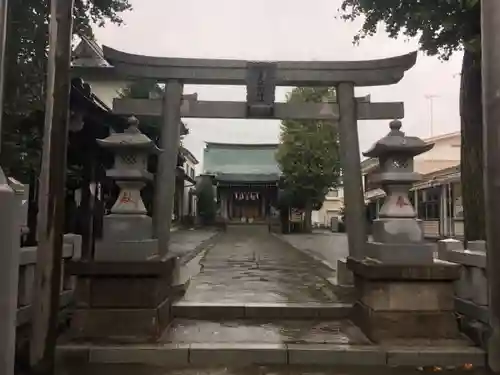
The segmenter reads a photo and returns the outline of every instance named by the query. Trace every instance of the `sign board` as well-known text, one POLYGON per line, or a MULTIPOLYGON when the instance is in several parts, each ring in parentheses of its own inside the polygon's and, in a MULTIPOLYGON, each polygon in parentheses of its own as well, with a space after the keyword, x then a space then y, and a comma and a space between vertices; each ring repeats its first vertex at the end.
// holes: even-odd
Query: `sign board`
POLYGON ((290 222, 295 222, 293 223, 302 222, 302 218, 303 214, 301 210, 293 209, 292 208, 290 215, 290 222))
POLYGON ((252 118, 258 118, 262 117, 266 118, 272 116, 274 112, 275 93, 276 85, 276 77, 277 67, 276 63, 266 62, 249 62, 247 66, 247 75, 246 79, 247 93, 247 117, 252 118))

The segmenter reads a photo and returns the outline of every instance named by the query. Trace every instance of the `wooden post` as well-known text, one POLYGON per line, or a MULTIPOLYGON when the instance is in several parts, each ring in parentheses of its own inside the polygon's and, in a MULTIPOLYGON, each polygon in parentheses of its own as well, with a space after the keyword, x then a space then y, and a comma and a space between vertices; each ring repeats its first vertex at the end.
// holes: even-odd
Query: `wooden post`
POLYGON ((343 170, 343 179, 345 203, 345 214, 349 251, 349 256, 358 259, 362 258, 365 245, 367 241, 366 220, 361 170, 360 152, 359 145, 357 123, 357 114, 356 103, 354 93, 354 85, 351 83, 340 83, 337 88, 337 98, 339 105, 340 118, 339 121, 339 136, 341 152, 341 162, 343 170))
POLYGON ((180 112, 182 97, 183 85, 178 81, 173 80, 167 82, 163 99, 163 116, 160 145, 163 151, 159 156, 155 190, 154 223, 154 234, 158 241, 158 253, 162 257, 167 254, 169 244, 175 193, 176 181, 176 170, 180 139, 180 127, 181 121, 180 112))
POLYGON ((491 334, 488 344, 488 357, 489 367, 495 372, 500 372, 500 273, 497 268, 500 262, 500 205, 500 98, 498 94, 500 90, 500 2, 496 0, 482 0, 482 73, 483 95, 483 115, 484 127, 483 131, 484 147, 484 176, 486 220, 487 276, 489 288, 489 321, 491 329, 491 334))
POLYGON ((63 238, 67 140, 69 113, 71 44, 74 0, 52 0, 49 36, 49 50, 45 118, 44 143, 39 202, 40 211, 38 230, 39 243, 38 247, 35 286, 35 296, 32 308, 32 334, 30 346, 30 360, 36 374, 54 374, 55 348, 56 344, 61 276, 61 266, 63 238))
MULTIPOLYGON (((14 371, 16 331, 17 299, 19 263, 18 255, 20 238, 20 231, 18 220, 19 209, 14 192, 9 185, 6 176, 0 166, 0 237, 2 244, 2 249, 0 253, 0 374, 13 375, 14 371)), ((3 113, 5 52, 8 6, 8 0, 0 0, 0 136, 1 134, 3 113)))

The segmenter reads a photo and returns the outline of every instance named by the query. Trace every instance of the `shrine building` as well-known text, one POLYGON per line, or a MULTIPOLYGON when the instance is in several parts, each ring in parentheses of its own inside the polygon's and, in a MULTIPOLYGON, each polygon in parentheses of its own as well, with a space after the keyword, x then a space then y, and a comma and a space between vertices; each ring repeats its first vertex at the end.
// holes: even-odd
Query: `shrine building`
POLYGON ((271 216, 277 203, 278 191, 278 185, 281 173, 275 157, 278 148, 278 144, 232 144, 214 143, 208 142, 204 151, 204 176, 210 177, 216 189, 218 208, 218 219, 230 223, 266 223, 271 216))

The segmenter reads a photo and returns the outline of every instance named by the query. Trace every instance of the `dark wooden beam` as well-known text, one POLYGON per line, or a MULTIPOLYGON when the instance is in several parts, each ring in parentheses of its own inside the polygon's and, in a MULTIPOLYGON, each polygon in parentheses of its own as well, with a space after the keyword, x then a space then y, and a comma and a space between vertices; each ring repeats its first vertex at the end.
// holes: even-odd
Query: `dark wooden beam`
MULTIPOLYGON (((246 102, 217 101, 200 101, 183 99, 181 110, 181 117, 190 118, 223 118, 230 119, 247 118, 246 102)), ((339 105, 335 103, 275 103, 274 112, 271 116, 261 118, 274 119, 299 119, 339 120, 339 105)), ((388 103, 368 103, 365 98, 359 98, 356 108, 358 120, 399 119, 404 117, 404 104, 400 102, 388 103)), ((131 99, 125 98, 113 100, 113 111, 117 114, 143 116, 162 116, 162 103, 160 99, 131 99)))
POLYGON ((70 76, 71 46, 74 0, 52 0, 49 33, 49 44, 44 139, 44 146, 42 158, 42 168, 39 199, 38 243, 34 299, 32 311, 33 316, 30 346, 30 361, 35 374, 49 375, 55 373, 55 350, 58 333, 58 316, 60 305, 60 291, 62 266, 63 238, 65 211, 65 187, 70 95, 70 76))

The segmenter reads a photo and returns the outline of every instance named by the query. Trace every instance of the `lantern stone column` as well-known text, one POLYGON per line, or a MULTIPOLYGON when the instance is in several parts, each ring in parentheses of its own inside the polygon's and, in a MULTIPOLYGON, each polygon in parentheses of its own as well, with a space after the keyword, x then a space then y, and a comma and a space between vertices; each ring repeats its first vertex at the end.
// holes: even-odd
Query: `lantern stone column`
POLYGON ((141 196, 141 191, 147 183, 153 180, 152 174, 147 171, 147 162, 149 153, 159 153, 160 151, 152 140, 138 130, 138 120, 133 116, 129 121, 129 127, 122 133, 114 133, 105 139, 97 141, 100 146, 110 150, 115 153, 115 163, 113 168, 107 171, 107 176, 116 182, 120 190, 118 197, 110 211, 110 214, 105 216, 103 221, 103 239, 96 244, 94 260, 101 261, 126 261, 143 260, 158 256, 157 241, 153 236, 152 219, 148 215, 141 196))
POLYGON ((434 259, 432 244, 424 242, 422 226, 408 197, 409 190, 414 182, 420 180, 420 175, 413 170, 415 156, 429 150, 434 146, 414 137, 407 137, 401 130, 401 121, 393 121, 390 125, 391 130, 388 135, 380 140, 364 155, 370 157, 378 158, 380 167, 378 179, 387 195, 378 217, 373 224, 373 242, 367 243, 364 260, 349 258, 347 264, 354 275, 355 285, 359 298, 354 307, 352 319, 372 341, 377 342, 398 339, 454 339, 460 337, 454 313, 454 281, 458 279, 460 270, 458 265, 434 259))
POLYGON ((120 192, 110 214, 104 218, 103 239, 96 244, 94 259, 70 262, 65 270, 78 277, 75 293, 75 308, 71 324, 70 337, 76 340, 84 340, 108 343, 156 342, 171 321, 170 309, 176 293, 175 286, 178 263, 176 257, 161 257, 158 253, 158 241, 152 238, 153 230, 151 217, 148 217, 140 193, 145 184, 153 179, 147 168, 148 153, 160 151, 152 140, 140 132, 137 119, 131 117, 128 128, 122 133, 113 133, 107 138, 97 142, 102 146, 115 152, 115 163, 113 169, 107 171, 107 176, 113 179, 120 188, 120 192))

